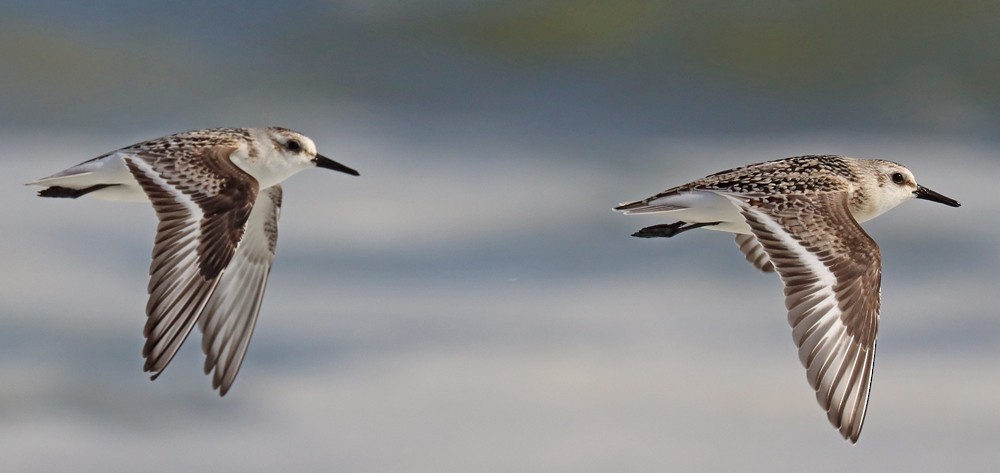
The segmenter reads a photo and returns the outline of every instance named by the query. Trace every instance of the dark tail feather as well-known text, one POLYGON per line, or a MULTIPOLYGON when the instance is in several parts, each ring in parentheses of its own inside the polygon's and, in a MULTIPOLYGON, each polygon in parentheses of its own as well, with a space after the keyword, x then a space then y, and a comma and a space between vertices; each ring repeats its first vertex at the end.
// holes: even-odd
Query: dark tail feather
POLYGON ((612 210, 619 211, 625 211, 630 210, 634 208, 640 207, 647 204, 646 200, 642 200, 636 201, 621 204, 612 210))
POLYGON ((75 189, 58 186, 52 186, 44 189, 38 192, 38 195, 42 197, 67 198, 77 198, 86 194, 105 188, 117 185, 119 184, 99 184, 93 186, 81 189, 75 189))

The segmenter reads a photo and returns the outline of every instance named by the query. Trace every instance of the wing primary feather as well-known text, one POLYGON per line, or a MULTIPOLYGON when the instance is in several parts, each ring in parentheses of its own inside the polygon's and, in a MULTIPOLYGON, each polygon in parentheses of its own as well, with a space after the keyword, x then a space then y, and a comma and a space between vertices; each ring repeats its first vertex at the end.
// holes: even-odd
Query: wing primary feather
POLYGON ((156 154, 135 154, 124 158, 128 169, 151 201, 159 221, 150 265, 149 300, 146 307, 147 320, 143 332, 147 339, 142 352, 145 359, 144 370, 152 373, 151 378, 156 379, 171 361, 198 321, 217 288, 220 280, 235 252, 253 203, 246 194, 258 192, 256 182, 227 158, 234 148, 211 147, 192 155, 170 160, 156 154))
POLYGON ((229 391, 236 378, 246 354, 259 313, 269 274, 277 238, 277 225, 282 193, 279 185, 260 191, 247 221, 245 233, 228 268, 221 278, 216 292, 208 302, 199 326, 203 333, 202 348, 205 355, 204 372, 212 376, 212 385, 223 396, 229 391))
MULTIPOLYGON (((817 400, 831 423, 849 441, 856 442, 861 432, 870 392, 880 301, 881 260, 877 245, 860 227, 848 210, 846 191, 826 194, 788 196, 767 201, 729 197, 740 209, 758 244, 768 258, 784 284, 789 324, 810 384, 816 391, 817 400)), ((751 262, 754 248, 749 239, 737 237, 737 244, 751 262)))

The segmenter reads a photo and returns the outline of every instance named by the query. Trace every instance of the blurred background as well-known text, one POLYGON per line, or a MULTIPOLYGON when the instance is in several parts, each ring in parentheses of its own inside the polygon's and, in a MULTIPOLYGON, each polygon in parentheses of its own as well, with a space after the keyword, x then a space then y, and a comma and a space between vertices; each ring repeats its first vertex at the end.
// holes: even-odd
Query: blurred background
POLYGON ((14 0, 0 4, 0 153, 4 262, 0 270, 0 469, 6 471, 275 471, 416 472, 799 471, 817 468, 845 471, 993 471, 1000 460, 998 273, 997 193, 1000 111, 1000 3, 973 1, 568 1, 380 0, 168 2, 14 0), (140 369, 147 271, 156 220, 148 205, 40 198, 22 184, 128 144, 204 126, 285 126, 312 136, 322 153, 362 172, 359 178, 314 169, 286 182, 278 254, 253 342, 234 390, 221 400, 202 374, 199 335, 194 335, 161 378, 151 383, 140 369), (791 340, 779 281, 748 266, 727 234, 700 230, 669 240, 638 240, 629 233, 663 219, 616 215, 611 207, 714 172, 749 163, 815 152, 882 158, 905 163, 923 185, 963 202, 959 210, 918 200, 865 225, 884 252, 883 305, 878 360, 864 433, 856 447, 842 441, 816 404, 791 340))

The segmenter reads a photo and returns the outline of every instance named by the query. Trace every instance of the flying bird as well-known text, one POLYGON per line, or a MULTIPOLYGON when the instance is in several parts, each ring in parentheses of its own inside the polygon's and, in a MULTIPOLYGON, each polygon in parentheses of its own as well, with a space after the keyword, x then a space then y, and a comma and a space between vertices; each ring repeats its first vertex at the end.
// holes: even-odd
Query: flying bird
POLYGON ((86 195, 109 201, 150 201, 159 219, 152 256, 144 332, 144 370, 155 380, 167 366, 196 324, 202 332, 202 347, 206 356, 204 372, 212 375, 212 385, 223 396, 229 391, 242 364, 256 321, 276 247, 278 221, 282 198, 281 181, 307 168, 320 167, 358 176, 357 171, 318 154, 313 140, 299 133, 280 127, 259 128, 214 128, 178 133, 115 150, 52 175, 27 184, 43 187, 38 196, 58 198, 76 198, 86 195))
POLYGON ((852 443, 857 443, 865 417, 871 384, 880 307, 881 257, 878 245, 859 225, 913 198, 928 200, 959 208, 960 203, 918 184, 910 171, 898 163, 874 159, 858 159, 833 155, 808 155, 755 164, 724 171, 664 191, 642 200, 622 204, 614 209, 627 214, 661 213, 676 222, 645 227, 632 236, 644 238, 668 237, 699 228, 735 233, 736 243, 749 262, 763 272, 777 272, 784 286, 785 303, 799 357, 807 372, 807 378, 830 422, 852 443))

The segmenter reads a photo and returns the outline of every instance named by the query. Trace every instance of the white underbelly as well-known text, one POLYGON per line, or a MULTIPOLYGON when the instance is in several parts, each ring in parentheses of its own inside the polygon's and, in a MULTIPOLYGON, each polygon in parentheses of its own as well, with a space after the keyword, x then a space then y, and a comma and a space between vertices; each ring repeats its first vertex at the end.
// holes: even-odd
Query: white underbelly
POLYGON ((128 169, 122 154, 114 153, 107 156, 82 163, 48 177, 29 183, 33 185, 65 187, 75 189, 84 189, 95 186, 104 185, 109 186, 86 194, 99 199, 113 201, 148 201, 148 198, 128 169))
POLYGON ((661 213, 677 220, 692 223, 698 223, 721 222, 717 225, 702 227, 707 229, 732 233, 750 234, 751 230, 745 219, 733 202, 727 198, 714 192, 708 191, 693 191, 668 196, 649 203, 649 205, 667 205, 679 207, 674 210, 669 210, 661 213))

